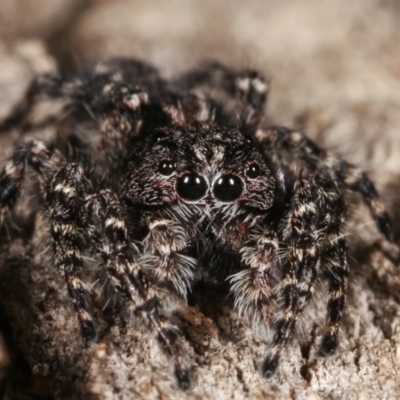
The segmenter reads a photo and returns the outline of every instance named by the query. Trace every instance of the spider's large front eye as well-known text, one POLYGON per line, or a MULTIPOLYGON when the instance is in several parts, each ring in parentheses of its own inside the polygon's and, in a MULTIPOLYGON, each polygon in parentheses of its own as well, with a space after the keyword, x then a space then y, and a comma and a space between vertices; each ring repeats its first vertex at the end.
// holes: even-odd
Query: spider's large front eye
POLYGON ((197 174, 192 172, 193 173, 188 173, 180 177, 177 181, 176 189, 180 197, 187 200, 192 201, 196 201, 204 197, 207 191, 207 184, 204 178, 197 174))
POLYGON ((162 160, 159 165, 159 170, 161 174, 167 176, 171 175, 174 171, 175 169, 175 165, 173 161, 169 160, 162 160))
POLYGON ((215 197, 219 200, 223 202, 233 202, 239 198, 243 190, 243 184, 240 178, 234 175, 222 175, 217 181, 214 185, 213 192, 215 197))

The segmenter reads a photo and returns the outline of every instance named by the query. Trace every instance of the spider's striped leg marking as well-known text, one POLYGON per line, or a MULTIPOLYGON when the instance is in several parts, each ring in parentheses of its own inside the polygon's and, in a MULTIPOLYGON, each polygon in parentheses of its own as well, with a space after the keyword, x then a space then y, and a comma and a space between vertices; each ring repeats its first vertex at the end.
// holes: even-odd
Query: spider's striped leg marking
POLYGON ((324 355, 332 355, 336 350, 338 343, 338 336, 339 328, 345 306, 349 272, 347 248, 346 241, 344 237, 345 229, 346 206, 342 193, 333 180, 328 176, 317 174, 315 177, 315 182, 320 189, 318 195, 317 206, 322 217, 318 229, 323 233, 321 248, 321 271, 323 275, 327 277, 329 284, 329 299, 327 307, 327 312, 328 316, 327 321, 328 329, 322 343, 321 350, 324 355))
POLYGON ((314 282, 320 267, 320 255, 318 244, 321 240, 317 222, 321 218, 317 203, 318 190, 312 178, 297 181, 295 185, 295 193, 292 200, 291 208, 283 224, 283 238, 287 245, 287 253, 284 261, 283 280, 281 284, 283 303, 283 308, 281 312, 273 342, 273 347, 262 365, 262 375, 266 378, 270 378, 274 373, 278 364, 279 358, 281 352, 293 335, 298 317, 311 295, 314 282))
POLYGON ((324 250, 323 258, 324 262, 324 269, 328 269, 327 273, 329 281, 329 298, 327 310, 328 314, 328 330, 321 344, 321 350, 324 355, 333 355, 337 348, 338 336, 339 327, 345 304, 349 270, 348 268, 347 251, 345 240, 339 236, 330 240, 334 241, 324 250))
POLYGON ((272 230, 265 229, 264 231, 258 231, 241 250, 243 263, 248 267, 242 271, 230 277, 231 287, 235 300, 235 306, 241 314, 250 316, 251 321, 255 327, 268 326, 271 322, 276 309, 275 298, 273 292, 273 288, 275 283, 271 274, 278 247, 278 241, 276 233, 272 230))
POLYGON ((24 148, 17 149, 8 161, 7 161, 0 174, 0 215, 2 219, 9 209, 12 209, 19 197, 25 173, 26 155, 28 149, 24 148))
POLYGON ((41 178, 42 187, 54 172, 59 168, 65 164, 65 160, 61 154, 48 148, 45 143, 38 141, 32 141, 23 144, 15 150, 13 154, 6 162, 0 174, 0 213, 2 217, 8 210, 11 210, 17 201, 20 194, 25 174, 25 169, 28 164, 38 172, 41 178))
POLYGON ((82 283, 79 276, 79 271, 82 266, 81 251, 83 246, 81 226, 80 227, 81 216, 79 208, 79 197, 84 196, 90 185, 85 176, 83 169, 77 164, 71 164, 67 165, 62 155, 57 151, 50 150, 42 141, 33 141, 25 144, 15 151, 13 155, 7 162, 0 175, 0 193, 1 207, 3 212, 14 205, 19 195, 23 179, 26 164, 33 168, 39 175, 42 188, 45 192, 46 211, 50 221, 54 255, 56 264, 64 274, 69 295, 73 301, 85 342, 96 339, 96 332, 94 324, 87 310, 82 283))
POLYGON ((116 194, 109 190, 103 190, 97 193, 89 194, 85 199, 85 208, 87 212, 88 220, 88 228, 87 235, 94 241, 96 253, 100 255, 105 265, 107 273, 116 289, 120 292, 125 301, 136 307, 138 303, 141 304, 140 298, 136 298, 137 292, 133 291, 135 298, 129 290, 132 284, 129 277, 137 274, 139 269, 137 264, 134 260, 132 252, 137 251, 136 247, 129 243, 127 230, 123 216, 123 212, 116 194))
POLYGON ((126 157, 128 143, 130 138, 138 132, 142 122, 141 110, 143 105, 148 103, 149 97, 147 93, 138 87, 131 87, 119 81, 106 80, 101 75, 96 79, 100 81, 102 89, 98 96, 101 100, 98 104, 94 98, 87 105, 93 114, 101 114, 99 130, 101 136, 99 142, 96 147, 97 151, 103 152, 107 160, 110 164, 114 161, 120 162, 122 158, 126 157))
MULTIPOLYGON (((162 217, 157 219, 153 219, 148 225, 150 230, 144 241, 144 255, 140 261, 146 266, 146 270, 159 285, 163 287, 171 288, 182 297, 186 298, 187 289, 190 285, 195 277, 196 260, 181 253, 188 245, 188 241, 187 232, 180 223, 162 217)), ((164 317, 159 319, 159 324, 155 319, 153 323, 159 333, 159 337, 164 343, 168 343, 171 355, 175 358, 175 373, 178 379, 179 386, 184 390, 190 387, 190 380, 189 373, 187 368, 182 368, 179 361, 180 349, 177 343, 178 337, 176 329, 171 329, 172 327, 167 319, 164 317)), ((150 317, 157 318, 157 313, 150 317)))
POLYGON ((69 109, 71 119, 77 114, 77 118, 86 118, 87 133, 80 131, 77 135, 86 143, 90 143, 92 148, 90 155, 97 165, 96 171, 101 175, 109 172, 113 169, 118 169, 127 155, 130 139, 138 133, 143 121, 141 108, 149 102, 149 94, 138 86, 128 84, 121 81, 121 76, 117 74, 95 73, 82 82, 83 88, 63 94, 70 100, 69 109), (89 136, 92 129, 95 133, 89 136))
POLYGON ((262 369, 263 376, 267 378, 271 377, 275 371, 278 364, 280 353, 293 335, 298 318, 313 293, 315 281, 321 271, 327 270, 330 277, 330 300, 328 304, 329 322, 329 330, 323 345, 327 353, 332 354, 337 346, 337 334, 345 301, 345 295, 347 284, 347 265, 346 250, 344 239, 340 238, 344 220, 345 207, 339 190, 329 176, 316 175, 296 182, 294 195, 289 213, 283 224, 283 239, 288 245, 282 285, 282 291, 284 303, 282 313, 278 323, 272 350, 264 362, 262 369), (335 275, 339 270, 339 276, 335 275))
POLYGON ((179 222, 171 220, 167 216, 151 219, 148 225, 150 231, 144 241, 144 255, 141 260, 143 264, 157 282, 164 286, 170 287, 182 297, 186 298, 187 289, 193 281, 195 274, 196 260, 183 254, 183 250, 188 247, 189 241, 187 231, 179 222))
MULTIPOLYGON (((86 198, 86 206, 91 222, 91 232, 97 232, 98 237, 95 241, 97 247, 97 251, 103 259, 106 266, 107 272, 116 288, 125 300, 128 306, 134 307, 137 312, 142 312, 158 335, 158 339, 174 359, 175 372, 180 388, 184 390, 188 389, 190 385, 189 369, 182 364, 181 356, 182 352, 179 341, 182 339, 178 333, 178 328, 172 324, 160 309, 160 300, 165 297, 165 292, 157 287, 149 276, 148 272, 143 270, 135 257, 138 250, 130 241, 120 202, 118 196, 110 190, 103 190, 86 198)), ((159 239, 153 245, 157 247, 163 240, 159 239)), ((169 265, 172 269, 175 265, 169 265)))
POLYGON ((282 127, 270 127, 266 129, 260 129, 256 135, 261 142, 266 139, 274 141, 278 151, 285 150, 295 155, 307 165, 314 172, 324 169, 329 173, 332 178, 348 189, 358 193, 362 196, 377 224, 378 228, 388 241, 393 242, 394 236, 392 222, 384 206, 374 185, 369 178, 366 173, 336 156, 329 153, 322 149, 314 142, 301 133, 282 127))
POLYGON ((183 125, 184 124, 190 124, 198 122, 214 121, 216 116, 222 113, 221 107, 215 103, 209 98, 200 92, 194 91, 184 95, 178 94, 170 95, 167 101, 162 102, 162 107, 163 111, 169 118, 173 124, 183 125))
POLYGON ((64 273, 69 295, 73 302, 85 342, 95 341, 97 337, 95 325, 87 309, 84 290, 80 275, 80 271, 83 266, 81 253, 84 246, 84 222, 85 218, 82 214, 81 205, 90 188, 90 183, 86 177, 83 168, 77 164, 68 164, 55 172, 47 184, 47 193, 45 197, 47 213, 49 217, 53 242, 53 249, 57 267, 64 273))
POLYGON ((361 194, 365 202, 368 206, 377 224, 380 231, 390 243, 394 241, 394 235, 392 222, 387 211, 384 206, 374 185, 369 178, 366 173, 362 171, 350 164, 344 161, 341 161, 341 167, 338 173, 342 178, 347 186, 352 190, 361 194))
POLYGON ((235 81, 236 96, 240 100, 241 104, 239 111, 240 119, 245 133, 250 134, 254 134, 262 122, 263 120, 263 110, 268 96, 269 84, 257 71, 247 70, 237 74, 235 81))

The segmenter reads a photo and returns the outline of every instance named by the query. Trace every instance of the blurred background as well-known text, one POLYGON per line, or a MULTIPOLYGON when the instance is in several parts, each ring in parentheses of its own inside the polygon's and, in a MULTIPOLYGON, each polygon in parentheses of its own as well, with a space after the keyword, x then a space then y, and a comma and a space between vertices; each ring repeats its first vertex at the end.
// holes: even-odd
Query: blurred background
MULTIPOLYGON (((375 181, 396 221, 400 220, 399 198, 400 166, 400 0, 287 0, 283 1, 269 0, 150 0, 0 0, 0 124, 23 95, 31 80, 38 74, 58 69, 67 72, 81 69, 88 63, 113 56, 127 56, 143 59, 157 66, 166 77, 180 73, 206 59, 217 59, 235 67, 256 67, 272 81, 268 105, 269 122, 300 129, 323 146, 336 152, 368 171, 375 181)), ((400 315, 399 303, 391 303, 392 311, 388 320, 384 319, 381 303, 377 303, 373 315, 368 315, 370 308, 363 314, 366 326, 373 320, 378 322, 378 332, 371 330, 370 338, 393 337, 384 330, 393 323, 395 315, 400 315)), ((0 160, 9 154, 9 145, 20 136, 13 131, 0 135, 0 160)), ((382 292, 398 293, 399 282, 392 284, 389 275, 379 275, 379 264, 374 272, 384 282, 382 292)), ((49 387, 41 396, 41 383, 33 383, 39 386, 24 392, 27 398, 53 398, 49 387)), ((10 352, 5 350, 0 339, 0 381, 3 367, 10 364, 10 352)), ((11 356, 24 360, 25 355, 10 342, 11 356)), ((333 398, 369 398, 340 396, 332 389, 333 398)), ((328 392, 337 384, 322 385, 328 392)), ((292 386, 288 385, 285 393, 292 393, 292 386)), ((368 283, 367 293, 375 293, 368 283)), ((360 378, 360 389, 367 378, 360 378)), ((400 359, 400 334, 397 354, 400 359)), ((352 376, 359 377, 360 367, 352 376)), ((375 305, 372 294, 369 301, 375 305)), ((0 323, 5 317, 0 314, 0 323)))
POLYGON ((56 68, 66 71, 82 68, 90 61, 121 55, 145 59, 160 68, 166 76, 174 75, 205 59, 216 58, 234 66, 248 66, 259 69, 273 81, 268 110, 272 122, 301 128, 325 145, 350 154, 354 162, 363 163, 367 157, 382 168, 397 170, 397 155, 400 149, 396 134, 400 123, 400 2, 396 0, 362 0, 354 1, 288 0, 281 2, 270 0, 251 0, 244 2, 232 0, 151 0, 0 0, 0 121, 21 95, 31 78, 37 73, 56 68), (372 155, 370 145, 360 149, 359 139, 367 143, 374 142, 372 155), (386 140, 376 144, 377 137, 390 140, 390 146, 386 140), (381 164, 384 155, 385 165, 381 164))

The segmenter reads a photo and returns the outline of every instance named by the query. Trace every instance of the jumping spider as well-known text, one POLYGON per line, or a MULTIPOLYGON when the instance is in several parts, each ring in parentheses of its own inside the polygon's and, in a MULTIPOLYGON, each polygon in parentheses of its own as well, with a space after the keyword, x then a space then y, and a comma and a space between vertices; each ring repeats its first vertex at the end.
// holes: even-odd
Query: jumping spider
POLYGON ((57 121, 57 146, 35 139, 17 147, 0 174, 0 207, 3 215, 14 206, 20 193, 26 166, 37 172, 50 230, 55 264, 63 274, 86 343, 97 339, 96 328, 88 309, 80 273, 85 264, 83 254, 90 253, 101 258, 108 276, 127 306, 144 317, 172 358, 179 387, 184 390, 190 386, 189 369, 183 364, 179 330, 171 323, 164 305, 173 297, 185 299, 192 286, 201 279, 217 282, 229 282, 236 309, 258 325, 276 327, 271 349, 262 365, 262 375, 269 379, 275 372, 281 352, 295 332, 296 324, 313 292, 316 281, 322 276, 328 281, 327 328, 321 347, 323 355, 333 354, 337 348, 339 327, 344 309, 349 271, 346 244, 346 191, 361 193, 385 239, 393 241, 391 221, 372 183, 364 172, 323 150, 302 134, 285 128, 266 125, 263 113, 268 91, 268 82, 254 70, 234 71, 216 62, 203 64, 174 80, 164 80, 156 69, 141 62, 127 59, 115 59, 97 64, 94 68, 75 76, 45 75, 34 81, 24 99, 3 126, 16 126, 25 132, 38 123, 33 117, 36 107, 47 102, 49 111, 38 124, 42 127, 57 121), (90 159, 91 168, 84 168, 90 159))

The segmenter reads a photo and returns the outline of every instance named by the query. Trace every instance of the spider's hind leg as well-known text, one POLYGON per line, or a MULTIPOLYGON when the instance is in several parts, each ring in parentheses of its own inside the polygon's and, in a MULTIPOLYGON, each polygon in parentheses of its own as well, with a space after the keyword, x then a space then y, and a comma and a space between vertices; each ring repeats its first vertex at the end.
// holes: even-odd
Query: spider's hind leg
POLYGON ((389 242, 393 242, 395 239, 394 231, 392 222, 386 209, 382 202, 378 193, 374 185, 366 173, 352 165, 342 160, 337 160, 340 164, 340 168, 337 168, 337 173, 349 189, 360 194, 369 208, 372 215, 375 220, 379 230, 382 234, 389 242))
POLYGON ((381 234, 390 242, 394 242, 394 234, 392 222, 386 209, 382 202, 378 193, 374 185, 367 174, 353 165, 322 149, 313 141, 301 133, 282 127, 269 127, 265 129, 259 129, 256 136, 260 142, 273 142, 278 152, 286 151, 292 156, 301 161, 313 172, 324 170, 336 181, 344 188, 360 194, 368 207, 374 219, 381 234))
POLYGON ((33 126, 41 126, 45 125, 51 121, 59 119, 64 116, 62 111, 66 103, 64 98, 65 94, 65 88, 69 91, 78 89, 81 85, 81 81, 69 82, 63 79, 58 73, 48 73, 39 76, 32 81, 21 101, 13 109, 10 114, 0 125, 0 132, 6 131, 17 126, 21 131, 25 131, 29 129, 33 126))
POLYGON ((226 99, 233 104, 233 108, 239 121, 243 133, 252 134, 256 131, 262 121, 262 117, 269 90, 269 82, 257 71, 248 69, 236 71, 225 66, 220 63, 215 61, 202 64, 185 75, 180 79, 189 90, 199 90, 211 97, 215 95, 217 100, 226 99))

